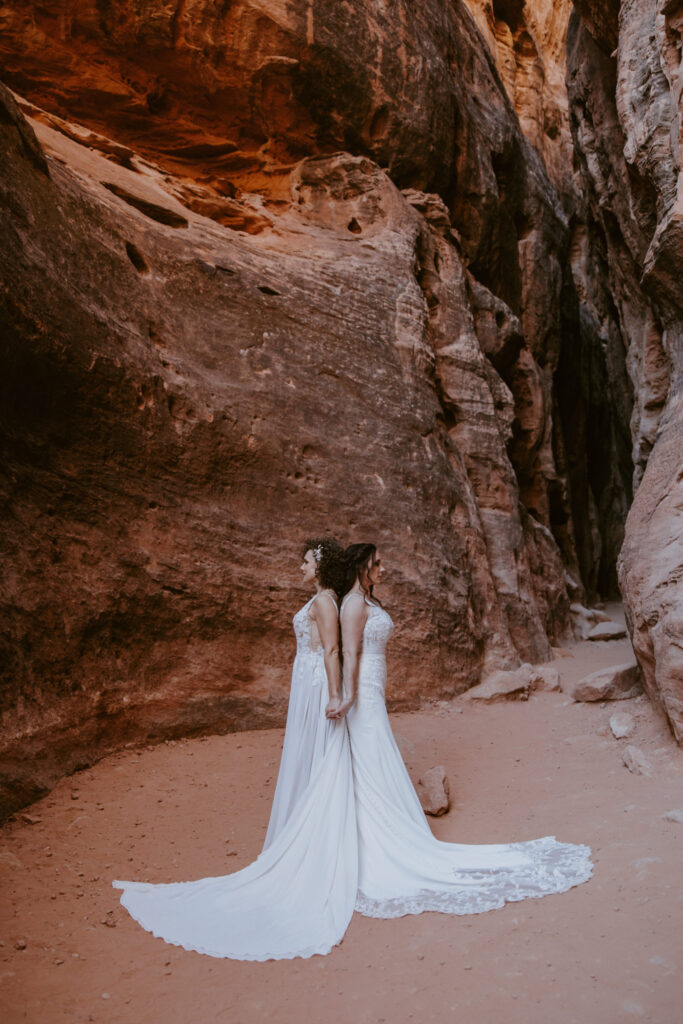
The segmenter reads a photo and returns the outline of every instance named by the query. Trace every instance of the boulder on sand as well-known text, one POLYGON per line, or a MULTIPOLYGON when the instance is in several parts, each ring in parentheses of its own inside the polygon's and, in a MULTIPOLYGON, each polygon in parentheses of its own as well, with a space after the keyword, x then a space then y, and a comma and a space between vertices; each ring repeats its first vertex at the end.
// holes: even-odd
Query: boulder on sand
POLYGON ((583 678, 570 691, 570 696, 576 701, 587 702, 609 700, 623 700, 636 696, 642 692, 640 669, 634 660, 633 662, 599 670, 583 678))
POLYGON ((624 764, 633 774, 640 774, 649 777, 653 774, 653 767, 651 763, 640 748, 630 745, 623 750, 622 759, 624 764))
POLYGON ((609 615, 601 609, 586 607, 578 602, 573 602, 570 606, 570 614, 571 614, 574 632, 578 639, 586 639, 590 631, 598 624, 609 621, 609 615))
POLYGON ((531 677, 531 689, 539 691, 559 691, 561 688, 559 670, 553 666, 548 664, 533 666, 533 673, 531 677))
POLYGON ((467 691, 466 695, 469 700, 490 703, 514 699, 528 700, 534 670, 530 664, 526 663, 516 670, 497 670, 486 677, 483 682, 467 691))
POLYGON ((619 623, 610 620, 599 622, 588 631, 586 638, 593 641, 602 640, 611 640, 624 638, 627 634, 626 627, 619 623))

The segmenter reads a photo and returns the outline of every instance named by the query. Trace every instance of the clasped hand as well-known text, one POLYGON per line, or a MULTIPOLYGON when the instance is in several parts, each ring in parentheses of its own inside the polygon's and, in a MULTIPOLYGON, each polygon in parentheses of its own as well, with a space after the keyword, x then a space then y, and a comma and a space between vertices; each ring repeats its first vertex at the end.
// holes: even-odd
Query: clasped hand
POLYGON ((353 703, 352 699, 343 700, 339 698, 332 698, 328 703, 326 710, 326 717, 331 720, 339 720, 346 716, 353 703))

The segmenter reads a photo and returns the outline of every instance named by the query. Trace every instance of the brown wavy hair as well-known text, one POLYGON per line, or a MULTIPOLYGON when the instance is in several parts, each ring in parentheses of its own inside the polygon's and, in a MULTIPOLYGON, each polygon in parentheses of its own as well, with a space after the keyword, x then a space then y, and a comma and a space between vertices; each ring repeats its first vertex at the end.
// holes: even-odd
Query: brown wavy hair
MULTIPOLYGON (((346 575, 343 592, 344 595, 353 587, 357 579, 361 579, 361 574, 371 558, 374 566, 377 550, 375 545, 371 543, 358 543, 348 546, 344 552, 346 565, 346 575)), ((373 593, 373 588, 371 584, 367 590, 369 597, 376 603, 381 606, 381 602, 373 593)))
POLYGON ((322 587, 333 590, 340 599, 344 591, 347 566, 344 549, 334 538, 309 538, 304 541, 302 557, 309 551, 314 551, 319 548, 321 553, 319 561, 316 558, 316 575, 322 587))

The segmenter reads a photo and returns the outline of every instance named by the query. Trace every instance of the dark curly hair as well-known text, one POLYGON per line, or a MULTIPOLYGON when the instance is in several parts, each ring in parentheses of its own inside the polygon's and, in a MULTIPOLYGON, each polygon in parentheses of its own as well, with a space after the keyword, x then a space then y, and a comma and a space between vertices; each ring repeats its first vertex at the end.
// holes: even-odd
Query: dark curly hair
MULTIPOLYGON (((370 560, 375 563, 377 550, 375 545, 370 543, 359 543, 348 546, 344 553, 346 569, 344 586, 342 596, 352 589, 358 578, 364 587, 364 577, 366 573, 367 565, 370 560)), ((373 601, 381 606, 381 602, 373 593, 373 585, 364 588, 373 601)))
POLYGON ((344 550, 336 540, 329 538, 309 538, 304 541, 302 557, 309 551, 320 550, 320 559, 316 558, 316 575, 322 587, 333 590, 339 599, 344 592, 347 566, 344 550))

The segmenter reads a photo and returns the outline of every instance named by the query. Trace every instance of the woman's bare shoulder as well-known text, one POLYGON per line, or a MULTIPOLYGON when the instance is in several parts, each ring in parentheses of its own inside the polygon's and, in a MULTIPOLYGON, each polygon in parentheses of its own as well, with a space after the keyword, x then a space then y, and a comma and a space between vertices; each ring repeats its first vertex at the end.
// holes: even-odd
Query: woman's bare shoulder
POLYGON ((364 595, 358 591, 351 591, 345 597, 342 603, 341 612, 341 617, 347 621, 351 621, 363 619, 367 614, 367 606, 364 595))
POLYGON ((338 615, 338 608, 336 596, 333 591, 329 590, 323 590, 316 594, 309 607, 309 617, 316 618, 317 608, 324 609, 323 614, 334 609, 334 614, 338 615))

